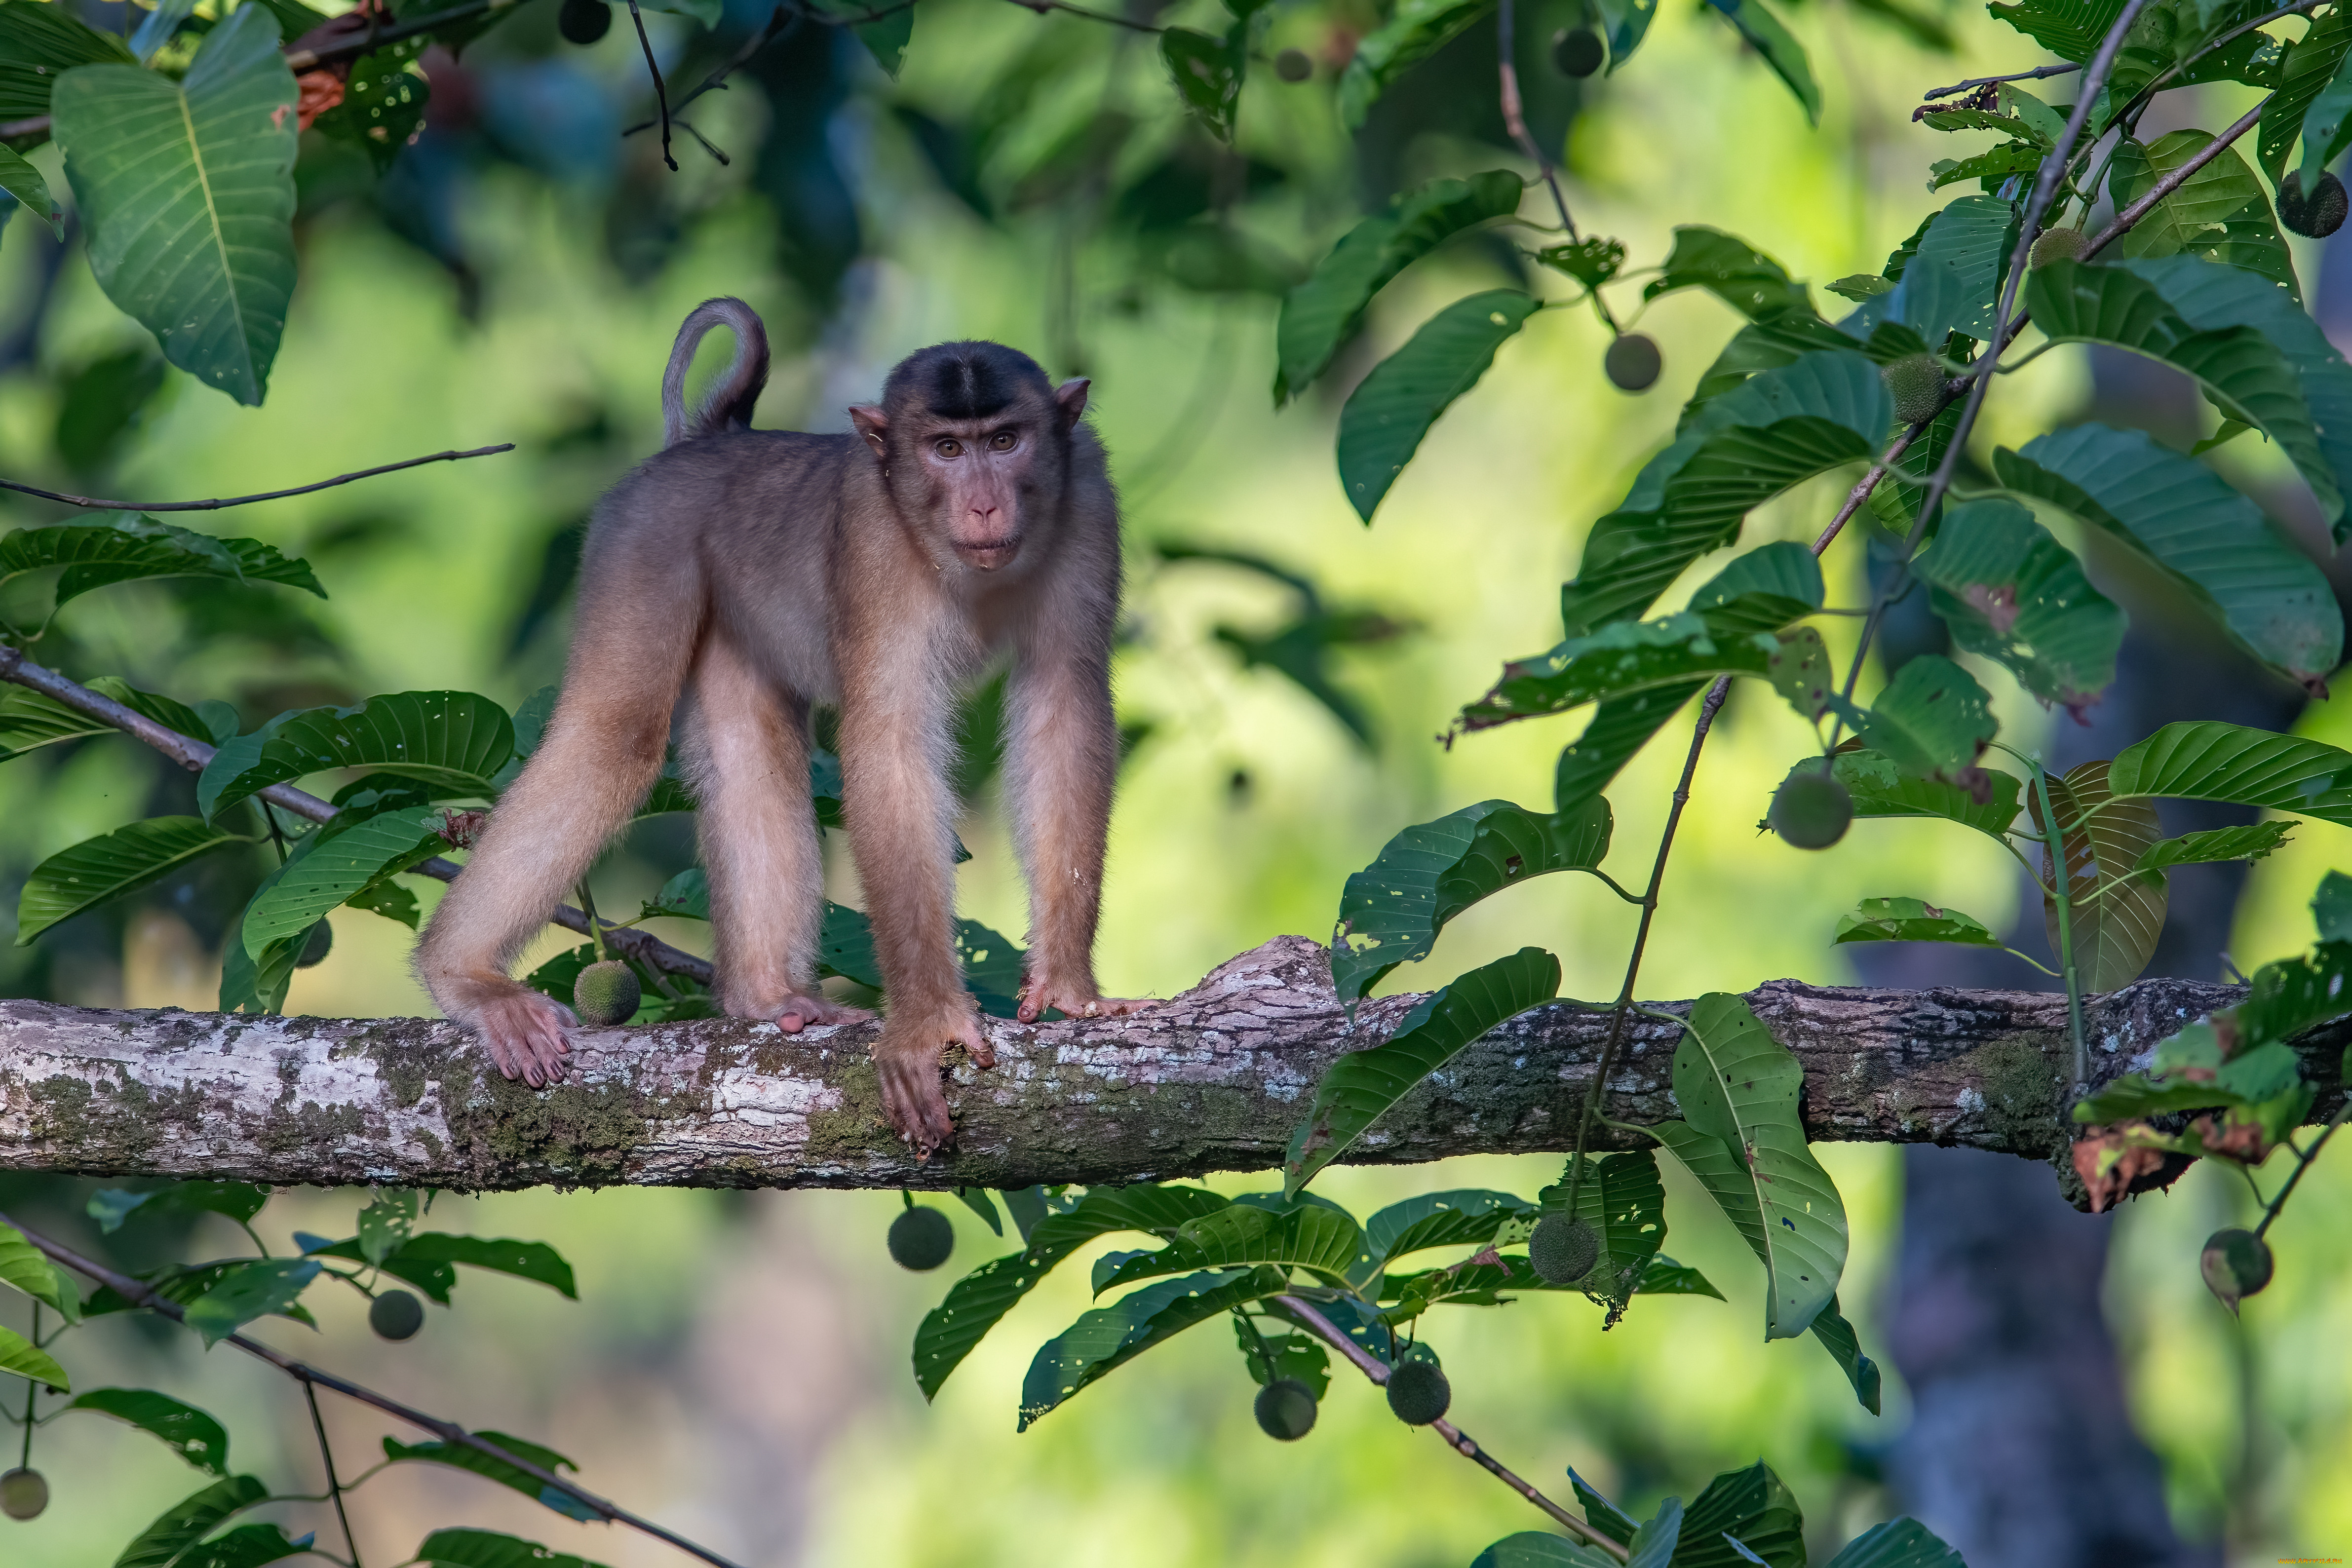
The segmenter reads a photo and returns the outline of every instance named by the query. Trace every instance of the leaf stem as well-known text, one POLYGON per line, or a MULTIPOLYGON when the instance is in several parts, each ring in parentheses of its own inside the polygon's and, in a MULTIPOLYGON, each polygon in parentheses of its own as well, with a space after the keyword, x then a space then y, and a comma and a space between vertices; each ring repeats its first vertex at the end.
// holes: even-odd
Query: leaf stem
MULTIPOLYGON (((26 1381, 24 1428, 18 1469, 29 1469, 33 1436, 36 1420, 35 1401, 39 1383, 28 1375, 26 1381)), ((37 1346, 39 1343, 42 1303, 37 1299, 33 1305, 30 1340, 37 1346)))
MULTIPOLYGON (((2059 956, 2067 1000, 2073 1059, 2073 1092, 2079 1097, 2087 1088, 2087 1052, 2083 1015, 2080 975, 2074 953, 2067 864, 2071 854, 2062 830, 2046 848, 2053 871, 2053 902, 2057 918, 2059 956)), ((2047 771, 2038 758, 2033 760, 2033 783, 2041 806, 2041 818, 2046 828, 2057 821, 2049 791, 2047 771)))
POLYGON ((362 1568, 342 1497, 343 1489, 338 1478, 330 1441, 318 1404, 314 1386, 309 1378, 299 1378, 312 1422, 328 1482, 328 1494, 333 1504, 345 1540, 350 1568, 362 1568))
POLYGON ((577 894, 587 918, 588 929, 596 956, 596 961, 600 963, 607 961, 607 954, 602 927, 604 923, 598 918, 587 878, 583 875, 577 887, 577 894))
POLYGON ((2257 1239, 2262 1239, 2278 1217, 2288 1198, 2324 1146, 2352 1113, 2352 1094, 2347 1100, 2315 1139, 2308 1150, 2294 1149, 2296 1166, 2279 1191, 2265 1207, 2265 1213, 2253 1232, 2257 1239))

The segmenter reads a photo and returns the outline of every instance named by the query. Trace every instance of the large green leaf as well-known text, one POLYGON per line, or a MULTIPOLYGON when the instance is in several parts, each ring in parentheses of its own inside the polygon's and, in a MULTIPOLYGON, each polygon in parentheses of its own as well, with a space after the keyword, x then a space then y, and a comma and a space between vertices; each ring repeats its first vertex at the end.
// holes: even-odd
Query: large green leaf
POLYGON ((253 1476, 234 1476, 215 1481, 166 1510, 118 1556, 114 1568, 172 1568, 215 1528, 235 1513, 259 1502, 268 1496, 268 1486, 253 1476))
POLYGON ((2320 742, 2214 721, 2173 723, 2119 754, 2108 767, 2107 788, 2118 801, 2133 797, 2208 800, 2263 807, 2352 827, 2352 753, 2320 742))
POLYGON ((2305 402, 2303 380, 2277 344, 2254 324, 2231 324, 2200 329, 2143 272, 2144 268, 2189 267, 2208 273, 2233 273, 2253 286, 2285 296, 2244 270, 2183 256, 2114 265, 2056 261, 2033 270, 2026 283, 2026 302, 2037 327, 2053 340, 2105 342, 2167 363, 2197 381, 2209 398, 2229 416, 2261 429, 2275 440, 2305 478, 2331 522, 2344 515, 2345 498, 2338 476, 2314 428, 2315 410, 2305 402))
POLYGON ((306 935, 316 922, 353 896, 392 874, 408 870, 446 847, 438 833, 422 827, 407 811, 396 810, 344 825, 340 818, 320 831, 319 844, 297 865, 289 864, 283 876, 247 906, 242 925, 242 941, 247 954, 257 961, 269 944, 306 935))
POLYGON ((1863 339, 1881 321, 1898 321, 1911 327, 1926 343, 1939 348, 1952 329, 1983 341, 1990 338, 2000 284, 2016 241, 2016 217, 2011 204, 1987 194, 1957 198, 1933 215, 1925 226, 1895 288, 1868 301, 1840 329, 1863 339))
POLYGON ((933 1399, 952 1371, 996 1322, 1057 1264, 1089 1241, 1105 1235, 1131 1230, 1171 1237, 1186 1223, 1226 1207, 1230 1200, 1199 1187, 1144 1185, 1091 1189, 1071 1211, 1048 1216, 1031 1229, 1026 1249, 980 1266, 951 1287, 942 1303, 925 1317, 914 1339, 913 1362, 917 1380, 927 1399, 933 1399))
POLYGON ((1917 1521, 1906 1516, 1873 1527, 1850 1542, 1826 1564, 1824 1568, 1968 1568, 1960 1555, 1917 1521))
POLYGON ((190 576, 279 583, 326 596, 306 562, 284 557, 274 548, 251 539, 224 539, 133 513, 117 511, 107 523, 16 529, 0 538, 0 580, 43 569, 65 568, 57 584, 55 601, 58 606, 94 589, 127 580, 190 576))
POLYGON ((152 1389, 115 1387, 93 1390, 75 1397, 64 1409, 89 1411, 110 1416, 152 1434, 192 1467, 226 1478, 229 1439, 225 1427, 208 1413, 152 1389))
POLYGON ((2150 844, 2132 869, 2140 875, 2159 873, 2174 865, 2263 859, 2285 841, 2294 824, 2272 821, 2195 832, 2150 844))
POLYGON ((1276 327, 1277 372, 1274 397, 1277 404, 1300 392, 1327 369, 1340 348, 1354 335, 1373 296, 1406 267, 1454 235, 1478 224, 1516 213, 1525 188, 1517 173, 1494 170, 1465 179, 1440 178, 1398 196, 1387 211, 1361 220, 1285 299, 1276 327))
MULTIPOLYGON (((2292 259, 2263 186, 2234 149, 2224 149, 2152 209, 2116 243, 2121 256, 2160 257, 2184 254, 2247 269, 2284 287, 2293 298, 2300 298, 2292 259)), ((2117 208, 2128 205, 2211 142, 2210 132, 2181 129, 2144 146, 2126 138, 2117 149, 2112 167, 2110 191, 2117 208)))
MULTIPOLYGON (((585 1521, 599 1518, 565 1491, 548 1485, 510 1462, 465 1444, 437 1441, 406 1444, 386 1436, 381 1442, 387 1462, 432 1462, 472 1472, 525 1495, 566 1516, 585 1521)), ((551 1473, 579 1469, 576 1462, 551 1448, 498 1431, 484 1429, 475 1435, 551 1473)))
POLYGON ((1873 703, 1860 736, 1864 744, 1909 773, 1959 782, 1959 775, 1971 767, 1999 727, 1990 709, 1990 696, 1965 669, 1940 655, 1923 654, 1906 661, 1873 703))
POLYGON ((422 1568, 603 1568, 600 1564, 572 1555, 557 1552, 537 1543, 492 1531, 471 1529, 444 1529, 434 1531, 419 1545, 415 1562, 422 1568))
POLYGON ((1958 504, 1943 516, 1933 543, 1914 568, 1931 587, 1931 604, 1961 649, 1994 659, 2008 668, 2026 689, 2044 701, 2081 711, 2112 682, 2126 625, 2124 612, 2091 585, 2079 561, 2014 501, 1989 499, 1958 504))
POLYGON ((0 122, 33 119, 50 113, 53 85, 65 71, 86 63, 116 63, 135 68, 138 59, 119 37, 87 26, 69 8, 53 5, 13 3, 0 5, 0 122))
POLYGON ((1456 1189, 1420 1195, 1376 1211, 1363 1226, 1364 1252, 1349 1272, 1355 1282, 1363 1283, 1392 1260, 1418 1250, 1452 1246, 1482 1246, 1493 1241, 1505 1223, 1532 1220, 1536 1207, 1512 1194, 1485 1189, 1456 1189))
POLYGON ((1270 1267, 1198 1273, 1147 1287, 1113 1304, 1087 1312, 1069 1329, 1040 1347, 1024 1379, 1018 1428, 1023 1430, 1098 1378, 1186 1329, 1243 1304, 1289 1290, 1286 1271, 1270 1267))
POLYGON ((262 402, 293 286, 297 87, 279 50, 278 22, 264 5, 241 6, 207 35, 182 81, 121 64, 87 65, 64 73, 52 93, 53 133, 65 152, 67 172, 89 232, 89 260, 97 280, 115 304, 153 332, 170 361, 247 405, 262 402))
POLYGON ((184 1306, 183 1321, 201 1334, 208 1347, 259 1317, 285 1313, 322 1270, 322 1265, 313 1259, 270 1259, 236 1264, 225 1271, 205 1292, 184 1306))
POLYGON ((1822 102, 1821 90, 1811 73, 1804 48, 1781 21, 1759 0, 1707 0, 1710 5, 1722 15, 1790 90, 1805 111, 1810 124, 1818 124, 1822 102))
POLYGON ((1625 764, 1693 697, 1709 684, 1702 678, 1606 699, 1598 705, 1580 737, 1562 749, 1555 768, 1555 799, 1564 801, 1592 796, 1609 786, 1625 764))
POLYGON ((1364 1235, 1350 1216, 1336 1208, 1307 1204, 1279 1214, 1250 1205, 1234 1204, 1183 1224, 1167 1247, 1129 1256, 1096 1280, 1095 1294, 1172 1273, 1265 1266, 1305 1270, 1335 1285, 1345 1283, 1363 1248, 1364 1235))
POLYGON ((1351 131, 1362 124, 1371 104, 1405 71, 1424 59, 1493 8, 1494 0, 1400 0, 1386 20, 1360 40, 1339 83, 1338 102, 1342 122, 1351 131))
POLYGON ((1658 276, 1644 287, 1643 300, 1653 300, 1668 292, 1692 286, 1705 288, 1753 319, 1761 320, 1792 310, 1811 314, 1810 299, 1803 285, 1793 280, 1780 263, 1735 236, 1706 225, 1685 225, 1675 229, 1675 243, 1658 276))
POLYGON ((2324 681, 2342 659, 2344 621, 2333 591, 2321 569, 2281 536, 2257 506, 2203 464, 2164 447, 2145 433, 2087 423, 2039 437, 2019 452, 1995 451, 1996 474, 2010 490, 2053 503, 2130 545, 2204 605, 2240 647, 2308 687, 2324 681))
POLYGON ((1589 635, 1569 639, 1547 653, 1507 664, 1495 687, 1463 709, 1457 725, 1470 731, 1568 711, 1582 705, 1658 687, 1684 689, 1692 682, 1727 674, 1767 679, 1808 717, 1821 711, 1820 696, 1833 681, 1834 673, 1818 631, 1804 626, 1777 636, 1768 632, 1725 633, 1700 614, 1685 612, 1653 622, 1615 622, 1589 635))
POLYGON ((2016 820, 2023 785, 2017 778, 1996 769, 1978 769, 1991 789, 1989 799, 1980 803, 1973 793, 1953 784, 1907 773, 1891 758, 1855 745, 1850 749, 1842 747, 1835 758, 1835 775, 1850 790, 1857 818, 1933 817, 1953 821, 1999 840, 2016 820))
POLYGON ((1803 1068, 1736 995, 1711 992, 1693 1004, 1689 1025, 1676 1048, 1672 1071, 1675 1097, 1687 1119, 1658 1124, 1657 1134, 1721 1207, 1764 1264, 1768 1278, 1766 1338, 1788 1338, 1802 1333, 1834 1294, 1848 1249, 1845 1214, 1836 1189, 1806 1145, 1799 1111, 1803 1068))
POLYGON ((426 691, 384 695, 349 707, 299 710, 281 714, 251 734, 237 737, 222 745, 197 781, 197 802, 208 820, 269 786, 331 768, 367 768, 423 782, 443 798, 487 798, 493 792, 491 779, 512 753, 513 722, 501 706, 470 692, 426 691))
POLYGON ((1889 941, 1931 942, 2001 948, 2001 939, 1977 919, 1956 910, 1942 908, 1914 898, 1891 897, 1862 900, 1855 914, 1840 917, 1833 942, 1840 945, 1889 941))
POLYGON ((24 946, 52 925, 87 909, 153 883, 184 864, 230 844, 250 842, 248 839, 189 817, 162 817, 145 820, 74 845, 41 862, 27 877, 20 897, 16 945, 24 946))
POLYGON ((1481 802, 1397 833, 1370 865, 1350 876, 1345 885, 1331 943, 1333 976, 1341 998, 1351 1005, 1397 965, 1426 957, 1444 924, 1479 899, 1531 876, 1561 870, 1593 870, 1607 854, 1612 825, 1608 802, 1594 797, 1575 801, 1562 813, 1539 815, 1499 800, 1481 802))
POLYGON ((13 1374, 47 1385, 63 1393, 69 1390, 69 1380, 64 1369, 49 1354, 16 1331, 0 1324, 0 1373, 13 1374))
POLYGON ((1286 1193, 1296 1194, 1318 1171, 1351 1145, 1379 1116, 1431 1073, 1490 1029, 1557 996, 1560 970, 1558 959, 1541 948, 1528 947, 1467 973, 1418 1003, 1384 1043, 1342 1056, 1326 1071, 1308 1112, 1294 1131, 1286 1159, 1286 1193))
POLYGON ((2286 54, 2277 89, 2264 104, 2257 131, 2258 160, 2274 184, 2282 178, 2289 153, 2306 129, 2308 114, 2329 84, 2338 77, 2352 48, 2352 16, 2338 8, 2315 18, 2306 33, 2286 54))
POLYGON ((1847 1377, 1859 1403, 1874 1416, 1881 1414, 1883 1376, 1875 1362, 1862 1351, 1857 1333, 1841 1313, 1835 1295, 1810 1324, 1810 1332, 1823 1345, 1847 1377))
MULTIPOLYGON (((1592 1296, 1620 1309, 1640 1287, 1666 1235, 1664 1192, 1654 1151, 1644 1149, 1604 1155, 1588 1165, 1586 1178, 1578 1187, 1573 1215, 1591 1227, 1601 1244, 1594 1265, 1575 1285, 1592 1296)), ((1570 1213, 1567 1197, 1575 1167, 1573 1156, 1559 1185, 1538 1195, 1547 1212, 1570 1213)))
POLYGON ((1801 1509, 1791 1490, 1760 1460, 1745 1469, 1717 1475, 1685 1511, 1681 1545, 1673 1560, 1675 1568, 1745 1568, 1757 1560, 1777 1568, 1806 1568, 1801 1509), (1744 1556, 1723 1540, 1727 1534, 1737 1539, 1749 1555, 1744 1556))
POLYGON ((1524 1531, 1493 1542, 1475 1559, 1470 1568, 1616 1568, 1619 1560, 1591 1546, 1559 1536, 1524 1531))
MULTIPOLYGON (((2168 903, 2165 879, 2135 874, 2142 859, 2163 836, 2151 800, 2113 798, 2108 762, 2088 762, 2049 782, 2052 806, 2064 830, 2069 919, 2074 957, 2084 988, 2095 992, 2115 991, 2138 978, 2160 936, 2168 903)), ((2060 951, 2058 909, 2054 898, 2044 894, 2045 927, 2053 954, 2060 951)), ((2045 844, 2042 858, 2042 875, 2055 888, 2052 859, 2045 844)), ((2032 800, 2037 823, 2041 821, 2038 800, 2032 800)))
POLYGON ((1497 288, 1459 299, 1424 323, 1405 345, 1375 367, 1351 394, 1342 412, 1337 445, 1339 471, 1348 497, 1366 524, 1438 416, 1481 379, 1501 344, 1517 332, 1528 318, 1542 308, 1539 301, 1517 290, 1497 288))

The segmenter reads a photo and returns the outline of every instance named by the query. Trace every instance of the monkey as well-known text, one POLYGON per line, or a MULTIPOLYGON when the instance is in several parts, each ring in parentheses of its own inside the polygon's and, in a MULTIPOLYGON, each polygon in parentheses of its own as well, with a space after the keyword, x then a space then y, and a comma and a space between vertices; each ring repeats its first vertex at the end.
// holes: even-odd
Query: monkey
POLYGON ((477 846, 420 937, 414 967, 443 1013, 473 1030, 502 1073, 538 1088, 563 1079, 572 1012, 510 977, 512 964, 652 788, 675 727, 709 887, 718 1005, 729 1015, 773 1022, 786 1033, 871 1018, 825 998, 815 979, 823 870, 810 783, 813 708, 836 710, 845 816, 884 980, 884 1021, 872 1051, 887 1122, 925 1159, 954 1138, 940 1071, 947 1046, 994 1065, 954 948, 953 715, 958 692, 1007 661, 1004 779, 1030 898, 1030 941, 1017 1017, 1124 1015, 1146 1004, 1100 996, 1092 958, 1118 746, 1109 683, 1121 580, 1118 512, 1105 448, 1085 419, 1089 382, 1054 382, 1029 356, 992 341, 951 341, 917 351, 889 371, 877 403, 851 406, 852 433, 824 434, 750 428, 770 361, 763 323, 740 299, 706 300, 682 324, 662 382, 666 445, 606 493, 589 524, 564 678, 541 745, 491 812, 477 846), (723 324, 735 337, 733 359, 694 409, 686 406, 686 371, 704 334, 723 324))

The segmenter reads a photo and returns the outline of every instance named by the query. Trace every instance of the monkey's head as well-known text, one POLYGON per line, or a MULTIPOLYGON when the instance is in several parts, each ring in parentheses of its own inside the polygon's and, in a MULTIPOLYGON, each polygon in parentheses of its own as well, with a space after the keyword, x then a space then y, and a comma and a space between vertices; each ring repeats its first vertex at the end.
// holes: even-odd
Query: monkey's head
POLYGON ((880 404, 852 406, 852 420, 882 467, 885 482, 901 514, 936 553, 943 549, 981 572, 996 572, 1019 559, 1024 545, 1053 522, 1069 471, 1069 434, 1085 410, 1088 382, 1078 378, 1055 387, 1034 361, 1013 349, 986 341, 961 341, 929 347, 900 362, 887 380, 880 404))

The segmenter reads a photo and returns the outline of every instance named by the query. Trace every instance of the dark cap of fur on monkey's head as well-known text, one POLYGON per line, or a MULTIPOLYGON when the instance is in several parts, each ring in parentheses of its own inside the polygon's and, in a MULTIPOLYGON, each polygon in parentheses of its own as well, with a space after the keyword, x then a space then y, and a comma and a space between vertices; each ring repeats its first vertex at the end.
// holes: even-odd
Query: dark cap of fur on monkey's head
POLYGON ((882 406, 894 412, 912 402, 924 404, 935 414, 951 420, 980 420, 998 414, 1026 393, 1050 403, 1055 388, 1044 370, 1029 356, 1002 344, 982 340, 963 340, 935 345, 908 358, 894 369, 883 388, 882 406))

